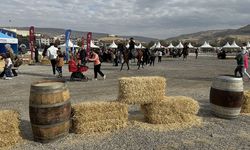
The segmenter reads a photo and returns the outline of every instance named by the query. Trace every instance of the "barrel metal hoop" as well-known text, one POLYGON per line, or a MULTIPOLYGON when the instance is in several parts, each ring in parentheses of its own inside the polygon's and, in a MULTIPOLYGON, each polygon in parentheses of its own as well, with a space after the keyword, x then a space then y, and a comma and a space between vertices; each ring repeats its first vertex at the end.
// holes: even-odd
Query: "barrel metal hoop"
POLYGON ((54 127, 62 125, 68 122, 70 124, 71 121, 69 119, 71 118, 69 117, 68 119, 62 122, 57 123, 49 125, 41 125, 33 124, 32 122, 32 126, 42 128, 42 129, 54 127))
POLYGON ((230 108, 221 106, 215 105, 211 103, 210 104, 210 108, 211 110, 214 114, 223 118, 235 118, 240 114, 241 108, 242 107, 234 108, 230 108))
POLYGON ((60 103, 50 104, 46 105, 38 104, 40 105, 34 104, 30 104, 29 107, 40 108, 48 108, 61 106, 69 103, 70 105, 71 103, 69 99, 68 100, 60 103))
POLYGON ((37 89, 31 88, 30 91, 33 95, 33 93, 36 94, 47 94, 58 93, 63 91, 67 91, 69 89, 66 87, 61 87, 63 88, 51 89, 40 89, 42 88, 37 89))

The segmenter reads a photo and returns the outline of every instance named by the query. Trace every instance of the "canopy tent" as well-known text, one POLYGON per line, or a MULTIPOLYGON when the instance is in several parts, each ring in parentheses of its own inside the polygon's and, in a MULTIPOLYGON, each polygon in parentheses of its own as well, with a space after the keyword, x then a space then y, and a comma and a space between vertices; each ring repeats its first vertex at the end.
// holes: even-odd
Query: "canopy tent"
POLYGON ((90 48, 100 48, 100 47, 94 44, 93 40, 91 40, 90 44, 90 48))
MULTIPOLYGON (((74 45, 71 40, 69 40, 68 45, 69 47, 73 47, 78 48, 79 46, 78 45, 74 45)), ((58 46, 61 47, 66 47, 66 43, 65 43, 61 45, 58 46)))
POLYGON ((0 32, 0 53, 5 53, 6 51, 5 45, 8 44, 10 45, 14 52, 14 53, 18 53, 18 40, 17 38, 13 38, 13 37, 7 35, 0 32))
MULTIPOLYGON (((74 45, 71 40, 69 40, 68 45, 69 48, 79 48, 79 46, 78 45, 74 45)), ((62 52, 65 52, 66 50, 66 43, 63 44, 58 46, 59 47, 60 47, 62 52)))
POLYGON ((184 48, 183 44, 180 42, 179 43, 175 48, 180 49, 184 48))
POLYGON ((247 46, 245 47, 250 48, 250 42, 247 42, 247 46))
POLYGON ((210 44, 205 41, 203 45, 199 47, 202 48, 213 48, 210 44))
POLYGON ((230 44, 229 43, 228 41, 222 48, 232 48, 230 44))
POLYGON ((236 49, 241 47, 237 45, 235 41, 233 41, 232 45, 231 43, 231 48, 235 48, 236 49))
POLYGON ((160 49, 158 48, 162 48, 161 43, 158 41, 155 47, 155 48, 160 49))
POLYGON ((114 49, 112 48, 116 48, 119 47, 115 44, 114 40, 110 46, 109 44, 109 48, 114 49))
POLYGON ((190 42, 188 45, 188 48, 194 48, 194 47, 190 42))
POLYGON ((172 43, 170 43, 170 45, 166 48, 175 48, 175 45, 174 47, 172 43))
POLYGON ((151 47, 149 48, 151 49, 155 49, 156 45, 156 43, 153 43, 155 44, 151 47))
POLYGON ((146 49, 144 48, 146 47, 142 46, 141 42, 138 46, 135 46, 136 49, 146 49))

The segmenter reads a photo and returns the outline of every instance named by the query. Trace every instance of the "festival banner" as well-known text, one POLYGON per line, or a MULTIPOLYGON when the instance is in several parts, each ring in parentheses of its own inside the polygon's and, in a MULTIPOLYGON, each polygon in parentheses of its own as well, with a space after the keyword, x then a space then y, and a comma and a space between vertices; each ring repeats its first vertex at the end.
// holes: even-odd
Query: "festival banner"
POLYGON ((66 51, 66 61, 70 60, 69 59, 69 43, 71 32, 71 30, 69 29, 65 31, 65 37, 66 51))
POLYGON ((29 46, 31 53, 31 59, 32 61, 34 57, 33 56, 35 55, 33 55, 35 51, 35 35, 34 26, 31 26, 29 29, 29 46))
POLYGON ((84 49, 84 36, 82 36, 82 47, 80 48, 84 49))
POLYGON ((87 47, 86 51, 87 53, 87 57, 89 57, 90 49, 92 36, 92 32, 88 32, 87 37, 87 47))

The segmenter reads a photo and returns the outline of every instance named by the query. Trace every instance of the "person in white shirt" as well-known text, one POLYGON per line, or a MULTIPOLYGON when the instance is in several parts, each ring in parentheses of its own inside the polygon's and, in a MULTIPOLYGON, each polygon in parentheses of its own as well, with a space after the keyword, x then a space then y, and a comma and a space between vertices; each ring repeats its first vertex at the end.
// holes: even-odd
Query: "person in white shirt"
POLYGON ((57 56, 57 52, 58 48, 54 46, 54 43, 50 43, 50 46, 47 51, 47 56, 48 58, 51 62, 53 73, 53 75, 56 75, 56 62, 57 64, 56 60, 57 56))
POLYGON ((162 51, 160 49, 158 52, 158 62, 161 62, 162 55, 162 51))

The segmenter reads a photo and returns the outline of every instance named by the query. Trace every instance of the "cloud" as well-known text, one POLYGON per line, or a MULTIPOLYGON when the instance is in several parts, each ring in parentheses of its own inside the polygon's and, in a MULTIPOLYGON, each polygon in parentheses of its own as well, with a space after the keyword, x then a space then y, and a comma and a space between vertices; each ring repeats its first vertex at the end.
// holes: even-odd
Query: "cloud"
POLYGON ((85 31, 99 32, 106 33, 124 35, 136 35, 160 38, 165 38, 182 34, 195 32, 205 30, 227 28, 236 28, 244 25, 249 24, 250 10, 248 7, 250 4, 250 0, 243 0, 239 1, 235 0, 202 0, 198 1, 194 0, 153 0, 126 0, 128 1, 120 0, 55 0, 51 1, 47 0, 9 0, 1 3, 0 7, 1 19, 0 17, 1 26, 30 26, 32 25, 42 27, 68 28, 85 31))

